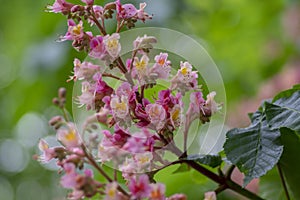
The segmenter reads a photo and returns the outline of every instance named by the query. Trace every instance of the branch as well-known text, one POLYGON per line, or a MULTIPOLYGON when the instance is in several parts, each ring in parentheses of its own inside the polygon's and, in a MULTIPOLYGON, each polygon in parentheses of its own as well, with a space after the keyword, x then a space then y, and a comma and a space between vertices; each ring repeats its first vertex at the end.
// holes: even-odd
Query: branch
MULTIPOLYGON (((220 192, 226 189, 230 189, 244 196, 254 200, 263 200, 262 198, 248 190, 242 187, 230 179, 231 174, 234 168, 232 167, 231 166, 225 177, 224 176, 220 176, 216 174, 208 169, 202 166, 196 162, 191 160, 182 159, 176 162, 177 163, 185 163, 200 173, 212 180, 220 185, 218 189, 215 191, 220 192)), ((171 143, 171 147, 175 149, 175 151, 171 151, 175 154, 180 157, 183 155, 182 151, 177 148, 173 143, 171 143)))

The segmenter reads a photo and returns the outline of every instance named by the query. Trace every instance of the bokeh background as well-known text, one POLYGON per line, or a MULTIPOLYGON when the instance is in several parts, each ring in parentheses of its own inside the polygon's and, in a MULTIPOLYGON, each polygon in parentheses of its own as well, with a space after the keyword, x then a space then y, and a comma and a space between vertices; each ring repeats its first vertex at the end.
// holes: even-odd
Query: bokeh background
MULTIPOLYGON (((57 95, 57 89, 63 85, 71 91, 72 83, 66 83, 67 75, 72 71, 72 61, 75 56, 81 58, 85 57, 72 49, 69 43, 57 43, 56 39, 66 31, 66 22, 64 16, 44 12, 45 6, 54 2, 50 0, 0 0, 0 122, 0 200, 43 200, 64 199, 66 192, 58 185, 59 174, 49 165, 46 169, 31 157, 38 152, 37 145, 39 138, 52 136, 54 132, 48 127, 47 122, 51 117, 59 112, 51 103, 51 99, 57 95)), ((227 97, 227 127, 242 127, 248 125, 247 113, 255 111, 259 105, 262 99, 271 97, 277 92, 300 82, 300 3, 295 0, 276 0, 268 1, 254 0, 250 1, 238 0, 147 0, 148 7, 147 11, 154 14, 153 20, 138 26, 156 26, 174 29, 190 35, 203 45, 216 63, 224 79, 227 97)), ((189 194, 190 199, 202 199, 201 194, 205 191, 214 189, 215 185, 205 178, 191 171, 166 177, 164 173, 159 175, 169 187, 167 193, 184 192, 189 194)), ((262 193, 271 192, 275 187, 267 183, 277 183, 272 170, 262 182, 264 191, 260 191, 255 184, 254 191, 262 193)), ((71 112, 71 101, 66 105, 71 112)), ((102 0, 94 0, 99 4, 103 4, 102 0)), ((226 194, 219 199, 228 198, 226 194)), ((130 1, 137 5, 138 1, 130 1)), ((70 91, 67 98, 71 99, 70 91)))

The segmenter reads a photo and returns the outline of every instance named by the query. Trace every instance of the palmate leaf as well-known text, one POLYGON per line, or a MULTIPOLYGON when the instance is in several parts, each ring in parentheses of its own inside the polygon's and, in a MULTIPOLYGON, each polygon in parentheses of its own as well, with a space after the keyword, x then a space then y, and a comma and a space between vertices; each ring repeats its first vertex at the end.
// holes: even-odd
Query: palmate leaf
POLYGON ((265 111, 267 120, 269 125, 273 128, 277 129, 281 127, 287 127, 291 129, 296 131, 300 131, 300 90, 298 89, 292 89, 288 90, 278 94, 274 99, 272 103, 265 102, 265 111))
POLYGON ((224 145, 224 150, 227 156, 227 159, 237 166, 241 172, 245 174, 244 186, 248 184, 253 178, 257 178, 265 174, 268 170, 272 169, 277 162, 278 162, 283 150, 283 147, 280 142, 280 133, 278 129, 270 130, 266 120, 266 116, 260 111, 256 111, 252 116, 252 123, 249 127, 245 128, 238 128, 230 130, 226 135, 227 139, 224 145))
POLYGON ((206 155, 200 154, 197 154, 193 155, 189 155, 187 158, 187 160, 192 160, 198 162, 202 164, 207 165, 213 168, 214 168, 221 165, 222 161, 222 159, 220 155, 206 155))

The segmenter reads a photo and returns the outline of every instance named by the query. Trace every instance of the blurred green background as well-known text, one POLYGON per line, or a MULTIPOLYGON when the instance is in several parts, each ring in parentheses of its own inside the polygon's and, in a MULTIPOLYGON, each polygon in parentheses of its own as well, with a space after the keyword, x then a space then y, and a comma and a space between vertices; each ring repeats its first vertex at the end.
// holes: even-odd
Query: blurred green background
MULTIPOLYGON (((0 0, 0 106, 1 110, 0 119, 0 200, 31 200, 64 199, 66 192, 60 188, 57 172, 46 169, 32 159, 33 154, 38 153, 37 146, 38 139, 53 134, 52 130, 48 128, 47 122, 51 117, 60 112, 51 105, 51 99, 57 95, 57 89, 62 86, 72 89, 72 84, 65 82, 72 69, 73 56, 84 57, 72 49, 70 43, 57 43, 56 39, 66 31, 66 22, 64 16, 44 12, 45 6, 54 2, 49 0, 12 0, 8 1, 0 0)), ((300 61, 299 57, 300 43, 300 7, 297 1, 287 0, 276 0, 268 1, 254 0, 250 1, 238 0, 177 0, 147 0, 147 12, 155 14, 153 20, 138 26, 157 26, 169 28, 180 31, 193 37, 203 45, 216 63, 223 77, 226 89, 228 110, 228 126, 242 126, 247 124, 247 112, 254 111, 258 106, 262 98, 268 98, 278 91, 289 87, 300 80, 300 61)), ((201 199, 204 191, 214 189, 215 185, 201 176, 190 172, 167 177, 160 177, 168 183, 168 194, 176 192, 185 192, 189 194, 191 199, 201 199)), ((71 111, 71 101, 67 106, 71 111)), ((137 5, 138 1, 130 1, 137 5)), ((49 169, 55 169, 50 164, 49 169)), ((72 99, 69 91, 68 98, 72 99)), ((101 4, 103 0, 95 2, 101 4)))

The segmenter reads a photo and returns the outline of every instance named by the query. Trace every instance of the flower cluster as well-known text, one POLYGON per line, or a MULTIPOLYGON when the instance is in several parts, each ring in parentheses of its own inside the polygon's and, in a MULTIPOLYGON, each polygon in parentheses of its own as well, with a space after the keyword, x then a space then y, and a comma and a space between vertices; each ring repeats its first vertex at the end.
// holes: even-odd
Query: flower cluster
POLYGON ((80 199, 97 195, 103 196, 107 200, 145 199, 156 200, 183 200, 187 197, 182 194, 176 194, 168 198, 165 195, 165 186, 161 183, 154 183, 153 177, 149 176, 149 172, 161 169, 165 166, 171 164, 164 152, 169 151, 177 156, 186 154, 186 147, 181 151, 174 142, 174 137, 181 126, 187 129, 194 120, 199 120, 203 123, 209 122, 211 116, 219 110, 220 106, 214 100, 216 93, 211 91, 204 100, 198 81, 198 72, 193 70, 193 65, 186 60, 179 63, 171 63, 168 53, 162 52, 152 57, 150 53, 157 41, 155 37, 146 35, 136 38, 132 43, 132 56, 124 62, 120 56, 121 48, 119 31, 125 26, 131 29, 138 20, 143 22, 152 17, 144 11, 146 4, 141 2, 139 9, 131 4, 121 4, 120 0, 102 6, 94 5, 94 0, 81 0, 86 5, 75 5, 64 0, 56 0, 52 6, 48 6, 48 11, 62 14, 68 16, 68 32, 59 39, 63 41, 68 40, 72 41, 72 45, 77 51, 85 50, 94 62, 81 61, 75 57, 73 74, 68 81, 74 81, 81 84, 81 94, 76 97, 76 103, 95 113, 86 119, 83 130, 80 134, 75 125, 70 121, 64 110, 65 90, 55 101, 63 110, 65 114, 64 118, 57 116, 50 120, 50 125, 54 127, 57 132, 57 139, 62 145, 50 148, 46 141, 40 140, 39 147, 43 154, 38 157, 43 162, 48 162, 52 159, 56 159, 64 174, 61 178, 61 185, 65 188, 73 190, 69 195, 69 199, 80 199), (127 190, 122 187, 116 178, 114 179, 98 164, 112 163, 116 170, 121 171, 127 190), (108 35, 105 28, 105 20, 113 17, 114 11, 117 24, 116 32, 108 35), (157 94, 146 98, 146 93, 149 88, 155 88, 162 79, 170 84, 163 90, 157 89, 157 94), (84 21, 91 25, 99 28, 100 35, 94 35, 90 32, 84 30, 84 21), (91 170, 92 165, 107 181, 106 183, 96 181, 91 170), (190 104, 185 109, 183 97, 190 96, 190 104), (109 85, 108 79, 115 79, 116 86, 109 85), (97 65, 95 61, 100 61, 105 64, 97 65), (83 137, 84 133, 90 134, 88 138, 83 137), (172 69, 178 72, 171 74, 172 69))

